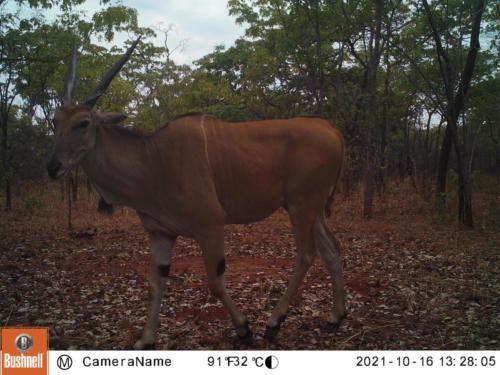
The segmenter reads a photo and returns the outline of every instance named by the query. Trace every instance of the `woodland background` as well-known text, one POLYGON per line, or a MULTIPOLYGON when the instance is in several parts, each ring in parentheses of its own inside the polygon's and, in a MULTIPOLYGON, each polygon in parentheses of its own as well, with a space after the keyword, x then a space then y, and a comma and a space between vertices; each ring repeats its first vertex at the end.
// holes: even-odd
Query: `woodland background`
MULTIPOLYGON (((82 171, 77 169, 60 182, 48 182, 45 166, 53 145, 53 112, 59 107, 73 40, 79 47, 76 102, 85 98, 104 72, 139 34, 143 36, 135 53, 98 103, 97 110, 122 112, 130 116, 125 126, 153 130, 181 114, 194 111, 207 113, 231 122, 299 116, 321 116, 332 120, 343 132, 347 144, 345 169, 330 224, 345 244, 346 274, 351 316, 340 330, 331 334, 316 320, 331 300, 325 268, 315 265, 296 304, 283 341, 274 348, 351 348, 380 349, 499 348, 500 316, 499 260, 500 236, 500 147, 499 2, 482 0, 287 0, 228 0, 228 11, 247 31, 231 46, 216 46, 212 52, 189 65, 175 63, 175 51, 183 45, 169 45, 171 28, 139 28, 140 13, 115 1, 101 0, 101 9, 93 14, 73 10, 85 0, 0 0, 0 207, 0 325, 50 325, 53 347, 120 348, 117 339, 133 342, 127 335, 142 324, 146 303, 147 242, 131 210, 120 208, 112 219, 95 215, 96 198, 82 171), (118 35, 127 35, 127 43, 109 48, 118 35), (155 46, 152 36, 160 34, 165 43, 155 46), (45 16, 47 9, 58 10, 53 17, 45 16), (68 306, 82 304, 81 310, 68 306)), ((257 325, 265 323, 262 308, 268 312, 288 279, 293 262, 293 244, 287 219, 281 212, 262 223, 228 229, 229 287, 257 325), (260 265, 263 270, 246 269, 248 263, 260 265)), ((164 307, 163 348, 232 348, 230 323, 218 303, 208 297, 202 269, 196 245, 186 240, 178 245, 177 273, 171 278, 172 306, 164 307)), ((267 347, 265 343, 257 337, 257 347, 267 347)))

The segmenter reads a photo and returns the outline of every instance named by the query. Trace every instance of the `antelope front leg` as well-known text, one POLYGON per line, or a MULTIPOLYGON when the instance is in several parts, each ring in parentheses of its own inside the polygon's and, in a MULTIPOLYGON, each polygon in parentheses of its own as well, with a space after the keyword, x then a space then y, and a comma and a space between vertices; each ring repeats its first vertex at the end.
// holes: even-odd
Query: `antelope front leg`
POLYGON ((152 259, 151 262, 151 273, 150 275, 151 289, 150 303, 146 325, 141 337, 134 345, 134 349, 145 349, 153 347, 156 339, 156 332, 158 328, 159 321, 158 317, 165 288, 165 283, 169 273, 171 261, 171 254, 176 238, 167 236, 159 233, 149 233, 152 259))
POLYGON ((225 272, 224 241, 223 227, 208 234, 197 239, 202 249, 208 280, 208 286, 213 295, 219 299, 228 311, 235 327, 239 338, 244 341, 251 341, 252 335, 247 318, 239 311, 228 294, 226 289, 225 272))

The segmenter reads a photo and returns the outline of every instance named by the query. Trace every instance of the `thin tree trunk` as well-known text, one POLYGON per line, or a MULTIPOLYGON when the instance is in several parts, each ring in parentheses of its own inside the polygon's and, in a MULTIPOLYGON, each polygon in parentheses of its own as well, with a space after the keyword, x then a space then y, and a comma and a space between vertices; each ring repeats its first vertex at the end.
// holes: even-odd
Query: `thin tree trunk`
POLYGON ((497 181, 500 181, 500 153, 497 148, 495 151, 495 156, 496 168, 495 172, 497 181))
POLYGON ((86 180, 87 192, 87 200, 90 200, 92 192, 92 187, 89 179, 87 176, 86 180))
POLYGON ((387 139, 388 118, 389 106, 389 98, 390 88, 389 84, 391 72, 391 65, 389 62, 388 53, 388 49, 386 49, 385 57, 386 67, 386 73, 384 83, 384 94, 381 119, 380 124, 380 135, 379 162, 377 163, 378 167, 376 173, 376 185, 379 196, 383 195, 385 190, 385 180, 387 168, 387 159, 386 155, 387 139))
POLYGON ((410 154, 408 154, 407 157, 407 165, 406 163, 407 170, 407 174, 410 178, 413 187, 418 194, 417 177, 417 172, 416 163, 414 159, 412 158, 410 154))
POLYGON ((442 115, 439 124, 437 128, 436 135, 432 140, 431 145, 432 154, 432 158, 431 175, 436 176, 437 176, 438 154, 439 156, 440 148, 441 130, 444 122, 444 118, 442 115))
POLYGON ((463 150, 459 142, 457 132, 457 124, 451 121, 450 122, 447 127, 452 131, 450 131, 455 151, 457 166, 459 194, 459 205, 458 209, 459 223, 466 229, 471 229, 474 227, 472 211, 472 192, 471 192, 469 175, 465 163, 465 157, 463 154, 463 150))
POLYGON ((375 164, 372 156, 369 155, 365 165, 364 195, 363 208, 363 216, 368 219, 373 217, 373 201, 375 189, 375 164))
POLYGON ((426 126, 425 135, 424 156, 422 172, 421 174, 425 183, 427 180, 429 175, 430 155, 431 151, 430 130, 430 125, 432 121, 432 118, 435 112, 433 111, 429 113, 429 115, 428 120, 426 126))
POLYGON ((72 174, 71 178, 72 192, 72 196, 73 202, 76 202, 78 197, 78 190, 79 178, 78 180, 79 167, 77 166, 72 174))
POLYGON ((445 136, 442 152, 448 151, 446 155, 442 154, 443 159, 438 172, 437 199, 446 187, 446 173, 449 155, 449 146, 445 142, 449 142, 453 143, 456 155, 459 190, 459 222, 465 229, 473 228, 472 203, 472 196, 469 178, 461 145, 458 138, 458 131, 457 127, 458 119, 463 109, 464 103, 473 73, 476 59, 480 47, 479 38, 481 21, 485 5, 485 0, 477 0, 474 6, 474 10, 472 14, 473 20, 471 31, 470 46, 462 73, 457 86, 453 76, 453 69, 448 55, 442 44, 438 30, 435 25, 434 19, 427 0, 422 0, 423 5, 428 18, 434 40, 436 44, 437 60, 439 64, 445 88, 447 101, 447 124, 445 136), (455 93, 455 87, 458 87, 455 93))
POLYGON ((64 203, 66 192, 66 178, 62 179, 62 177, 59 181, 60 192, 61 196, 61 199, 64 203))
POLYGON ((375 16, 376 24, 374 29, 372 29, 372 34, 369 45, 370 52, 369 59, 366 70, 366 83, 367 93, 364 111, 365 129, 365 147, 366 153, 365 166, 363 216, 370 219, 373 215, 373 202, 375 187, 375 181, 376 155, 377 149, 375 145, 375 129, 378 129, 377 102, 377 71, 380 64, 380 60, 382 52, 381 37, 382 20, 384 3, 382 0, 375 0, 375 16))
POLYGON ((67 198, 68 208, 67 214, 68 214, 67 218, 68 230, 72 230, 72 210, 71 185, 71 179, 67 177, 66 182, 66 194, 67 198))
POLYGON ((5 196, 6 194, 4 210, 8 212, 11 211, 12 207, 11 200, 11 189, 9 177, 8 156, 7 150, 8 140, 8 112, 5 111, 0 119, 1 123, 2 138, 1 147, 1 165, 3 170, 4 178, 5 196))
POLYGON ((437 176, 436 185, 436 208, 440 211, 444 210, 446 203, 446 188, 448 165, 452 142, 451 132, 449 126, 446 126, 442 146, 440 150, 438 164, 437 176))
POLYGON ((5 211, 10 212, 12 209, 11 187, 10 181, 7 177, 5 180, 5 194, 6 198, 5 205, 5 211))
POLYGON ((490 133, 490 138, 494 145, 495 153, 495 174, 497 181, 500 181, 500 160, 499 143, 494 133, 494 126, 491 122, 489 127, 490 133))
POLYGON ((470 176, 471 172, 472 173, 474 157, 477 141, 479 133, 480 133, 481 127, 479 126, 472 136, 470 152, 467 170, 470 176))

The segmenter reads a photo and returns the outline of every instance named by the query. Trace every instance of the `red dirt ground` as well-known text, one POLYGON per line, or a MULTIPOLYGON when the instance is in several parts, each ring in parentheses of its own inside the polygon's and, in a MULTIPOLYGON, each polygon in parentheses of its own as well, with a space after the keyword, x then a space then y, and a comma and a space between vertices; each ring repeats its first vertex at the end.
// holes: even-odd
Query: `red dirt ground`
MULTIPOLYGON (((293 303, 275 343, 268 343, 263 337, 266 321, 285 288, 294 264, 294 244, 286 213, 281 211, 261 223, 229 226, 226 232, 227 273, 228 289, 238 307, 248 316, 255 335, 254 342, 248 346, 239 343, 225 310, 208 292, 203 264, 197 244, 185 238, 178 239, 161 315, 157 349, 492 349, 500 349, 500 278, 499 274, 500 224, 500 199, 498 195, 482 195, 475 202, 477 230, 459 231, 450 216, 436 217, 430 205, 408 187, 393 185, 386 198, 377 200, 374 220, 365 220, 360 217, 359 196, 338 196, 330 225, 345 248, 345 270, 348 316, 340 327, 334 331, 327 323, 327 316, 332 307, 332 291, 329 276, 321 260, 317 259, 293 303)), ((112 218, 94 213, 95 200, 81 199, 74 210, 72 232, 66 229, 66 211, 56 192, 39 193, 46 205, 41 208, 0 216, 0 326, 50 326, 50 346, 54 349, 129 349, 139 335, 145 320, 148 292, 149 253, 145 234, 132 210, 119 208, 112 218), (73 238, 75 233, 88 233, 90 238, 73 238)))

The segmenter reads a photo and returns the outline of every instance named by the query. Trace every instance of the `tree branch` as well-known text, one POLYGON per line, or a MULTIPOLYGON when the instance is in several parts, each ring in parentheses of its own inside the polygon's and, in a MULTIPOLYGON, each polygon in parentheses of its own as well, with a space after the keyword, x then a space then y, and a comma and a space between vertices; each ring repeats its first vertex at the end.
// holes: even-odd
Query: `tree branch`
POLYGON ((449 60, 448 56, 442 45, 442 43, 436 27, 434 21, 434 19, 427 0, 422 0, 423 5, 429 22, 434 40, 436 44, 437 58, 440 68, 445 88, 446 95, 450 104, 453 99, 453 88, 452 79, 451 64, 449 60), (445 64, 443 67, 443 61, 444 60, 445 64))
POLYGON ((454 115, 457 119, 461 110, 462 110, 465 97, 469 88, 477 55, 480 48, 479 36, 480 32, 480 27, 482 16, 485 6, 485 0, 478 0, 475 7, 473 24, 471 33, 470 46, 466 61, 454 102, 454 115))

